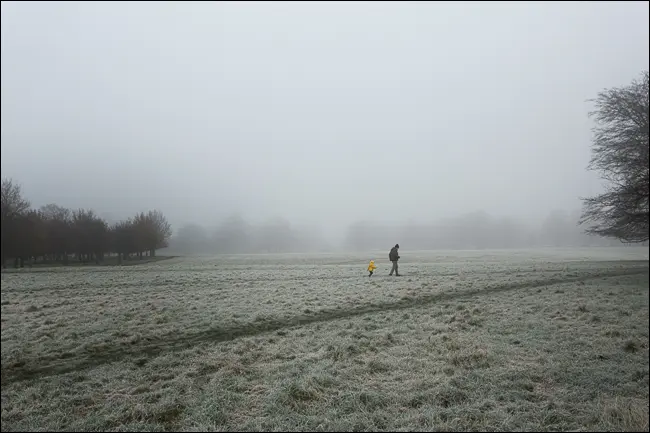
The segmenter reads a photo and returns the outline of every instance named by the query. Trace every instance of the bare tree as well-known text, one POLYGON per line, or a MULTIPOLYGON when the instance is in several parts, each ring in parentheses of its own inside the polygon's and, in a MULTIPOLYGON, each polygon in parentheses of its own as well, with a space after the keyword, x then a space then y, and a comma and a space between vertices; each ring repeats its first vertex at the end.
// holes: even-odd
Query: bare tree
POLYGON ((2 183, 0 195, 0 210, 3 223, 7 219, 26 213, 30 206, 29 201, 23 198, 20 185, 14 183, 12 179, 2 179, 2 183))
POLYGON ((118 262, 121 264, 123 260, 127 258, 131 253, 136 252, 135 225, 131 219, 125 221, 121 221, 113 225, 110 232, 111 236, 111 244, 112 242, 111 250, 118 254, 118 262))
POLYGON ((19 231, 22 226, 22 217, 26 214, 30 207, 29 201, 23 198, 20 185, 14 183, 12 179, 6 178, 2 180, 0 192, 1 246, 0 245, 2 266, 4 267, 7 256, 13 257, 17 257, 17 249, 20 245, 20 240, 18 236, 19 231))
POLYGON ((147 245, 153 236, 151 225, 150 225, 144 212, 135 215, 133 219, 133 227, 134 229, 131 237, 138 256, 141 260, 143 257, 143 252, 147 249, 147 245))
POLYGON ((171 226, 164 215, 159 210, 152 210, 147 215, 147 220, 150 227, 149 231, 151 234, 149 238, 147 247, 148 247, 151 256, 155 256, 155 251, 158 249, 167 247, 169 239, 172 234, 171 226))
POLYGON ((75 247, 79 261, 94 261, 98 263, 103 259, 104 253, 108 248, 109 242, 108 227, 105 221, 100 218, 91 210, 80 209, 72 212, 72 231, 76 245, 75 247))
POLYGON ((137 253, 141 259, 144 251, 148 251, 150 256, 154 256, 157 249, 168 247, 168 241, 172 233, 171 226, 161 212, 156 209, 145 214, 144 212, 136 215, 133 219, 133 223, 135 230, 133 234, 137 248, 137 253))
POLYGON ((50 260, 60 260, 67 264, 68 260, 68 255, 73 249, 74 243, 72 237, 74 233, 72 231, 72 214, 69 209, 53 204, 48 204, 40 208, 41 216, 44 222, 47 235, 47 252, 50 260))
POLYGON ((589 224, 588 233, 618 239, 624 242, 646 242, 649 238, 649 184, 650 180, 649 157, 649 71, 645 71, 641 79, 632 81, 629 86, 609 89, 599 93, 595 101, 596 110, 590 114, 597 122, 592 150, 592 156, 588 169, 600 172, 603 179, 608 182, 606 191, 600 195, 584 199, 581 224, 589 224))

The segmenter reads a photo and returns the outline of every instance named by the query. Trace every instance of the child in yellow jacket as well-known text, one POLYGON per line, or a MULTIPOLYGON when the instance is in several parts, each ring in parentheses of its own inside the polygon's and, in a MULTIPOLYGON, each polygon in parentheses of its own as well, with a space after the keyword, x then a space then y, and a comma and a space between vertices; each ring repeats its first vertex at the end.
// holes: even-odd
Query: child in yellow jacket
POLYGON ((375 269, 377 268, 375 264, 374 265, 374 260, 371 260, 367 269, 369 272, 369 277, 371 277, 372 276, 375 269))

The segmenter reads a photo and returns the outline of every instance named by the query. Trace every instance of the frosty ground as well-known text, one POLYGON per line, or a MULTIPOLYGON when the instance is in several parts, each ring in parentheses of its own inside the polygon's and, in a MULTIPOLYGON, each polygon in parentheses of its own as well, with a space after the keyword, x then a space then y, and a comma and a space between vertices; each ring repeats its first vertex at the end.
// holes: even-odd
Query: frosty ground
POLYGON ((445 252, 401 252, 400 278, 390 277, 386 253, 299 255, 259 255, 180 258, 129 267, 36 268, 2 272, 2 430, 323 430, 615 430, 648 431, 648 247, 566 250, 445 252), (379 268, 371 279, 365 272, 368 260, 375 259, 379 268))

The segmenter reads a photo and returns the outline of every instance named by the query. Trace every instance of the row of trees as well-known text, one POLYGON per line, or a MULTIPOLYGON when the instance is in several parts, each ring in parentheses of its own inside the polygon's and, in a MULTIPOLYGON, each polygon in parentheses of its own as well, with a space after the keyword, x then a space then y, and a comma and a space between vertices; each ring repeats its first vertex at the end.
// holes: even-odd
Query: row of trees
POLYGON ((71 257, 79 261, 100 263, 108 255, 116 255, 119 261, 136 257, 141 258, 146 254, 154 257, 157 249, 165 248, 171 235, 171 227, 162 213, 156 210, 138 214, 131 218, 117 223, 111 226, 93 211, 84 209, 72 210, 51 203, 38 209, 32 209, 29 201, 23 197, 20 186, 9 179, 2 179, 0 202, 2 266, 5 267, 7 260, 13 259, 15 267, 23 267, 27 260, 37 260, 67 264, 71 257))
POLYGON ((278 253, 331 251, 334 246, 348 250, 361 251, 384 249, 398 242, 407 249, 484 249, 550 247, 575 247, 620 245, 619 241, 586 233, 588 227, 579 223, 580 211, 568 212, 557 210, 548 214, 541 224, 531 224, 509 217, 495 217, 481 211, 426 224, 414 223, 399 225, 386 225, 369 222, 357 222, 349 226, 342 245, 331 245, 318 229, 310 228, 300 228, 293 226, 287 221, 278 219, 259 225, 253 225, 239 216, 229 218, 212 230, 192 223, 181 227, 170 240, 169 251, 180 254, 257 253, 278 253))
POLYGON ((580 211, 568 212, 557 210, 549 213, 540 224, 533 224, 510 217, 494 217, 483 211, 475 212, 426 224, 416 223, 389 226, 363 222, 354 223, 349 227, 345 241, 346 248, 359 251, 385 248, 397 242, 410 249, 495 249, 547 247, 580 247, 620 245, 619 241, 584 233, 587 227, 579 224, 580 211))
POLYGON ((181 227, 171 239, 169 248, 173 253, 184 254, 208 254, 269 253, 300 252, 314 252, 327 250, 328 246, 319 230, 313 227, 304 227, 300 228, 293 226, 286 220, 278 218, 259 225, 251 224, 239 216, 234 216, 227 219, 214 229, 210 229, 196 224, 189 224, 181 227))

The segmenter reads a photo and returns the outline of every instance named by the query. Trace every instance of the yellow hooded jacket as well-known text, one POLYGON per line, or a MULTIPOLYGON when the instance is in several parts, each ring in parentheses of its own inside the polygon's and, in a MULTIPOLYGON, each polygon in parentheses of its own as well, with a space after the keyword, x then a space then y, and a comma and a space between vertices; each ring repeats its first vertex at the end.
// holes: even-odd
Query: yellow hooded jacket
POLYGON ((369 271, 373 271, 377 268, 374 263, 374 260, 371 260, 370 262, 367 270, 369 271))

